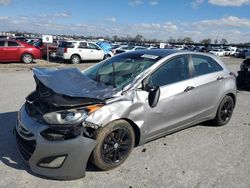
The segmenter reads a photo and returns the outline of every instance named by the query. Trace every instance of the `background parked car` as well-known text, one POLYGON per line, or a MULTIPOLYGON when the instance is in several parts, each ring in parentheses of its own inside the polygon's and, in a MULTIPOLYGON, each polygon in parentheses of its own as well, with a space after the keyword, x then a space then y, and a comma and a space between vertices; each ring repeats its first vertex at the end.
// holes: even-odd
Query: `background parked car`
POLYGON ((115 54, 119 54, 125 52, 137 50, 144 50, 148 48, 141 46, 124 46, 119 48, 118 47, 115 51, 115 54))
POLYGON ((113 56, 114 55, 112 51, 112 45, 111 47, 110 43, 104 41, 100 41, 96 43, 98 46, 102 48, 105 54, 105 58, 109 58, 113 56))
POLYGON ((250 88, 250 59, 246 59, 241 63, 240 67, 240 71, 238 71, 237 84, 238 87, 241 88, 250 88))
MULTIPOLYGON (((47 46, 45 45, 48 45, 44 43, 43 44, 42 39, 38 39, 36 40, 31 44, 37 47, 39 47, 42 52, 43 57, 46 58, 47 56, 47 46)), ((50 44, 48 44, 49 56, 51 58, 55 58, 56 56, 58 46, 56 42, 56 41, 50 44)))
POLYGON ((21 61, 25 63, 32 63, 33 61, 33 59, 37 59, 41 58, 41 53, 40 49, 34 46, 24 42, 14 40, 2 39, 4 40, 0 40, 0 62, 19 62, 21 61))
POLYGON ((222 49, 214 49, 208 52, 217 56, 224 56, 225 55, 225 51, 222 49))
POLYGON ((238 58, 246 58, 250 52, 250 49, 243 48, 245 49, 240 48, 242 49, 238 49, 235 54, 234 56, 238 58))
POLYGON ((81 60, 101 60, 105 59, 105 54, 103 49, 94 43, 93 42, 81 41, 62 41, 57 50, 57 57, 62 59, 65 60, 70 60, 71 63, 76 64, 80 63, 81 60))
POLYGON ((230 56, 231 55, 231 51, 228 47, 226 50, 225 48, 225 56, 230 56))

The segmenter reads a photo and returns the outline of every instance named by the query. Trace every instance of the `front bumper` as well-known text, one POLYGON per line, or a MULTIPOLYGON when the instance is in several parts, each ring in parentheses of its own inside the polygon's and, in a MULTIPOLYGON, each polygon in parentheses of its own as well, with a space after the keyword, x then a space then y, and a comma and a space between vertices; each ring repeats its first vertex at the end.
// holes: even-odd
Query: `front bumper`
POLYGON ((77 179, 85 176, 85 171, 88 160, 90 155, 96 144, 95 140, 81 136, 75 137, 77 138, 61 141, 49 141, 42 137, 40 133, 48 128, 48 126, 44 124, 39 123, 35 121, 26 113, 25 106, 23 105, 18 114, 16 129, 17 147, 23 157, 27 162, 33 172, 40 175, 51 178, 56 179, 69 180, 73 179, 77 179), (38 164, 42 159, 54 156, 66 156, 64 161, 59 168, 51 168, 39 167, 38 164))

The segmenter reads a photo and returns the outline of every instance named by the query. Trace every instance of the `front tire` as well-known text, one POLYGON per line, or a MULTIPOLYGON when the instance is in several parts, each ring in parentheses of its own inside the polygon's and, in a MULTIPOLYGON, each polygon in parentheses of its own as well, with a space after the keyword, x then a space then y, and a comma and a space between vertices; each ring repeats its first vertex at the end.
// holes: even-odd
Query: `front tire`
POLYGON ((98 143, 93 152, 91 156, 91 162, 97 167, 103 170, 110 170, 122 164, 128 157, 132 150, 134 146, 135 140, 134 130, 133 129, 129 123, 123 120, 117 120, 104 127, 100 129, 96 136, 97 143, 98 143))
POLYGON ((33 61, 33 56, 31 54, 25 53, 27 54, 23 54, 21 60, 22 58, 22 62, 26 64, 32 63, 33 61))
POLYGON ((70 59, 70 62, 73 64, 79 64, 81 60, 79 55, 72 55, 70 59))
POLYGON ((214 120, 214 122, 217 126, 221 126, 227 124, 229 121, 231 119, 234 108, 234 101, 232 97, 227 95, 228 96, 224 97, 219 106, 217 112, 216 116, 214 120))

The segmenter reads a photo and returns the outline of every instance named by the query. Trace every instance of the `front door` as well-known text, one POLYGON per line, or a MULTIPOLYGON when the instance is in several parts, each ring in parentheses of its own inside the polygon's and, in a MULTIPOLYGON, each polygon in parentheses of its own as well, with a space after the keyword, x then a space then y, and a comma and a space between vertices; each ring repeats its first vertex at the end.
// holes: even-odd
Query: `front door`
POLYGON ((91 59, 94 60, 102 60, 104 57, 104 52, 101 48, 96 45, 92 43, 88 43, 88 48, 90 49, 91 59))
MULTIPOLYGON (((158 104, 154 108, 150 107, 147 101, 145 102, 144 119, 144 124, 143 129, 146 141, 153 139, 157 137, 162 136, 168 133, 184 127, 188 125, 195 120, 193 119, 194 107, 194 99, 195 97, 193 92, 194 88, 195 90, 193 81, 191 78, 190 69, 190 65, 188 59, 188 57, 183 55, 170 60, 164 64, 153 73, 152 74, 149 79, 149 85, 160 88, 160 96, 158 104)), ((140 92, 146 92, 144 91, 137 91, 140 92)))

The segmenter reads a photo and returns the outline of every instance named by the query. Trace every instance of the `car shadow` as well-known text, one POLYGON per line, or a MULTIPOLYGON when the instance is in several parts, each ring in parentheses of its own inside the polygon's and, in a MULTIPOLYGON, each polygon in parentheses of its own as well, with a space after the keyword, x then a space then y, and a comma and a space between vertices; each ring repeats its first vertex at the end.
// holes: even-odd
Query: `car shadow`
POLYGON ((14 128, 16 123, 17 112, 8 112, 6 113, 0 113, 0 149, 1 147, 0 154, 0 159, 2 163, 10 167, 20 170, 27 170, 27 166, 24 161, 22 161, 21 157, 18 152, 16 146, 15 136, 13 133, 14 128))
MULTIPOLYGON (((65 60, 58 58, 52 58, 54 59, 50 59, 51 64, 52 63, 63 64, 69 64, 73 65, 75 64, 71 64, 69 60, 65 60)), ((99 62, 100 61, 92 60, 88 60, 86 61, 82 61, 77 65, 80 65, 86 63, 95 64, 99 62)), ((43 59, 46 60, 48 59, 43 59)))

